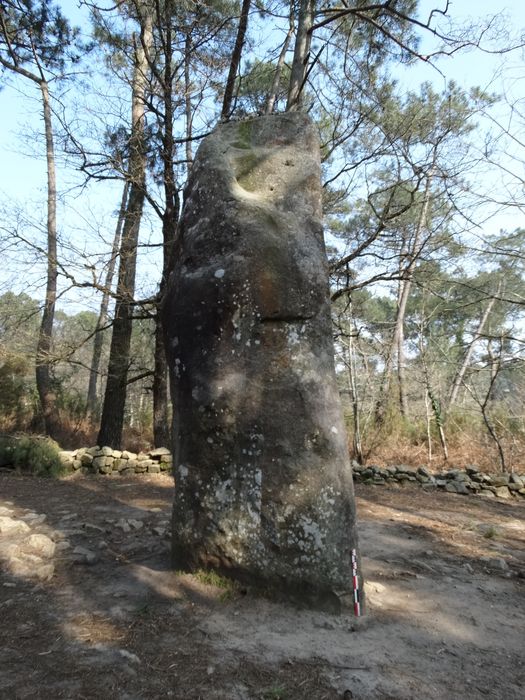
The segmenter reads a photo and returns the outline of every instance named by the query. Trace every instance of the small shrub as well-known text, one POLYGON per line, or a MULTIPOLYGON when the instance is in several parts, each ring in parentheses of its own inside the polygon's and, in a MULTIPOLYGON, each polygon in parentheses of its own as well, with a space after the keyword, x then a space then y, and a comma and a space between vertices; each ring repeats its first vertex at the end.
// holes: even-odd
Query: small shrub
POLYGON ((58 477, 64 473, 64 467, 59 456, 59 446, 52 440, 48 438, 25 437, 0 437, 0 465, 9 466, 19 471, 28 473, 38 476, 58 477))
POLYGON ((218 599, 222 602, 226 602, 231 599, 234 598, 239 591, 239 587, 237 582, 224 576, 213 570, 208 570, 200 569, 193 574, 200 583, 222 589, 218 599))
POLYGON ((493 526, 489 526, 489 527, 483 530, 483 537, 487 539, 495 539, 497 538, 499 534, 497 529, 493 526))
POLYGON ((195 577, 202 584, 213 586, 217 588, 227 589, 233 586, 232 581, 213 570, 207 570, 201 569, 193 573, 195 577))

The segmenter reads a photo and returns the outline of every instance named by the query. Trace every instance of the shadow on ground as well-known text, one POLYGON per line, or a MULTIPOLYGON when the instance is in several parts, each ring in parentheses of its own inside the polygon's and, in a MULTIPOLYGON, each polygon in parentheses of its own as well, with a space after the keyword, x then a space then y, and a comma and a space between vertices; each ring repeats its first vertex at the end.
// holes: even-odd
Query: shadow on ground
POLYGON ((524 506, 408 489, 398 491, 361 486, 357 490, 364 569, 369 602, 368 615, 360 620, 301 610, 211 585, 196 578, 170 571, 168 529, 173 486, 169 477, 79 478, 55 482, 3 473, 0 477, 0 505, 9 501, 20 516, 29 510, 47 515, 46 523, 72 543, 56 560, 54 578, 43 583, 14 578, 4 571, 0 581, 1 652, 0 697, 12 698, 311 698, 350 698, 523 698, 525 678, 521 659, 524 624, 522 571, 525 551, 524 506), (93 564, 76 563, 72 551, 79 545, 97 554, 93 564), (142 525, 125 531, 122 522, 141 521, 142 525))

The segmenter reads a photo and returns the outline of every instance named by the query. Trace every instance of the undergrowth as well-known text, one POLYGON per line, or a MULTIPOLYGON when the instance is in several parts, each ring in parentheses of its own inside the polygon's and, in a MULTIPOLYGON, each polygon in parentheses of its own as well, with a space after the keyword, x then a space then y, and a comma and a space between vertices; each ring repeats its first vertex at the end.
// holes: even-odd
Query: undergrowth
POLYGON ((0 466, 10 467, 20 472, 27 473, 37 476, 60 477, 65 470, 60 458, 58 444, 49 438, 44 437, 14 436, 0 436, 0 466))

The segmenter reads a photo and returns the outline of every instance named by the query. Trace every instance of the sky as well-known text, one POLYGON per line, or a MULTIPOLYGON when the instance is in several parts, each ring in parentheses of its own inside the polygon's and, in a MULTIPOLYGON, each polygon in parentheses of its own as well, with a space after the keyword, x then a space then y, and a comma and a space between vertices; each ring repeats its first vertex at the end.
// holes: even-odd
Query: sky
MULTIPOLYGON (((20 205, 37 213, 42 206, 46 182, 42 143, 35 138, 35 131, 43 131, 38 91, 21 79, 10 81, 0 92, 0 201, 7 205, 20 205)), ((436 89, 444 88, 448 80, 454 80, 464 87, 477 85, 495 92, 510 91, 516 99, 525 94, 524 55, 522 49, 506 56, 470 50, 439 61, 440 72, 421 62, 414 68, 400 67, 394 74, 402 83, 414 88, 427 79, 432 81, 436 89)), ((68 217, 78 217, 75 225, 81 226, 86 221, 100 229, 106 240, 111 237, 114 224, 114 214, 120 195, 120 188, 106 184, 92 188, 89 198, 82 197, 82 208, 77 215, 69 212, 68 217)), ((509 25, 516 34, 525 34, 525 2, 521 0, 510 0, 500 3, 490 0, 450 0, 450 12, 455 21, 475 16, 479 18, 501 12, 509 19, 509 25)), ((515 209, 500 213, 487 226, 494 230, 503 229, 511 230, 523 224, 523 214, 515 209)), ((82 22, 82 12, 78 9, 76 0, 62 0, 61 5, 66 15, 76 22, 82 22)), ((501 186, 502 172, 486 173, 486 188, 492 191, 501 186)), ((444 7, 444 0, 421 0, 420 15, 423 19, 433 7, 444 7)), ((59 168, 58 185, 60 191, 67 190, 72 183, 71 174, 59 168)), ((421 46, 422 53, 433 51, 431 37, 426 37, 421 46)), ((75 205, 75 194, 73 190, 68 196, 69 205, 75 205)), ((501 111, 497 118, 507 119, 508 115, 501 111)), ((514 164, 523 173, 525 165, 514 164)), ((151 278, 159 279, 152 268, 151 278)))

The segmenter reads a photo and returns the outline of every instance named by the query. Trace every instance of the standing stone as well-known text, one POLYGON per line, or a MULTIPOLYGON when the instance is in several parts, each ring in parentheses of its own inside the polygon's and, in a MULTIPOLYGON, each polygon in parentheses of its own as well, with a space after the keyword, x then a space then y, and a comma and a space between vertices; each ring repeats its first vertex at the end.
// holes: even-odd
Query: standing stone
POLYGON ((335 378, 327 266, 322 228, 319 146, 315 129, 305 114, 287 113, 220 125, 200 146, 192 169, 164 314, 174 408, 174 468, 176 488, 173 516, 173 566, 189 570, 208 566, 320 607, 336 610, 352 597, 352 550, 357 548, 353 484, 339 394, 335 378))

